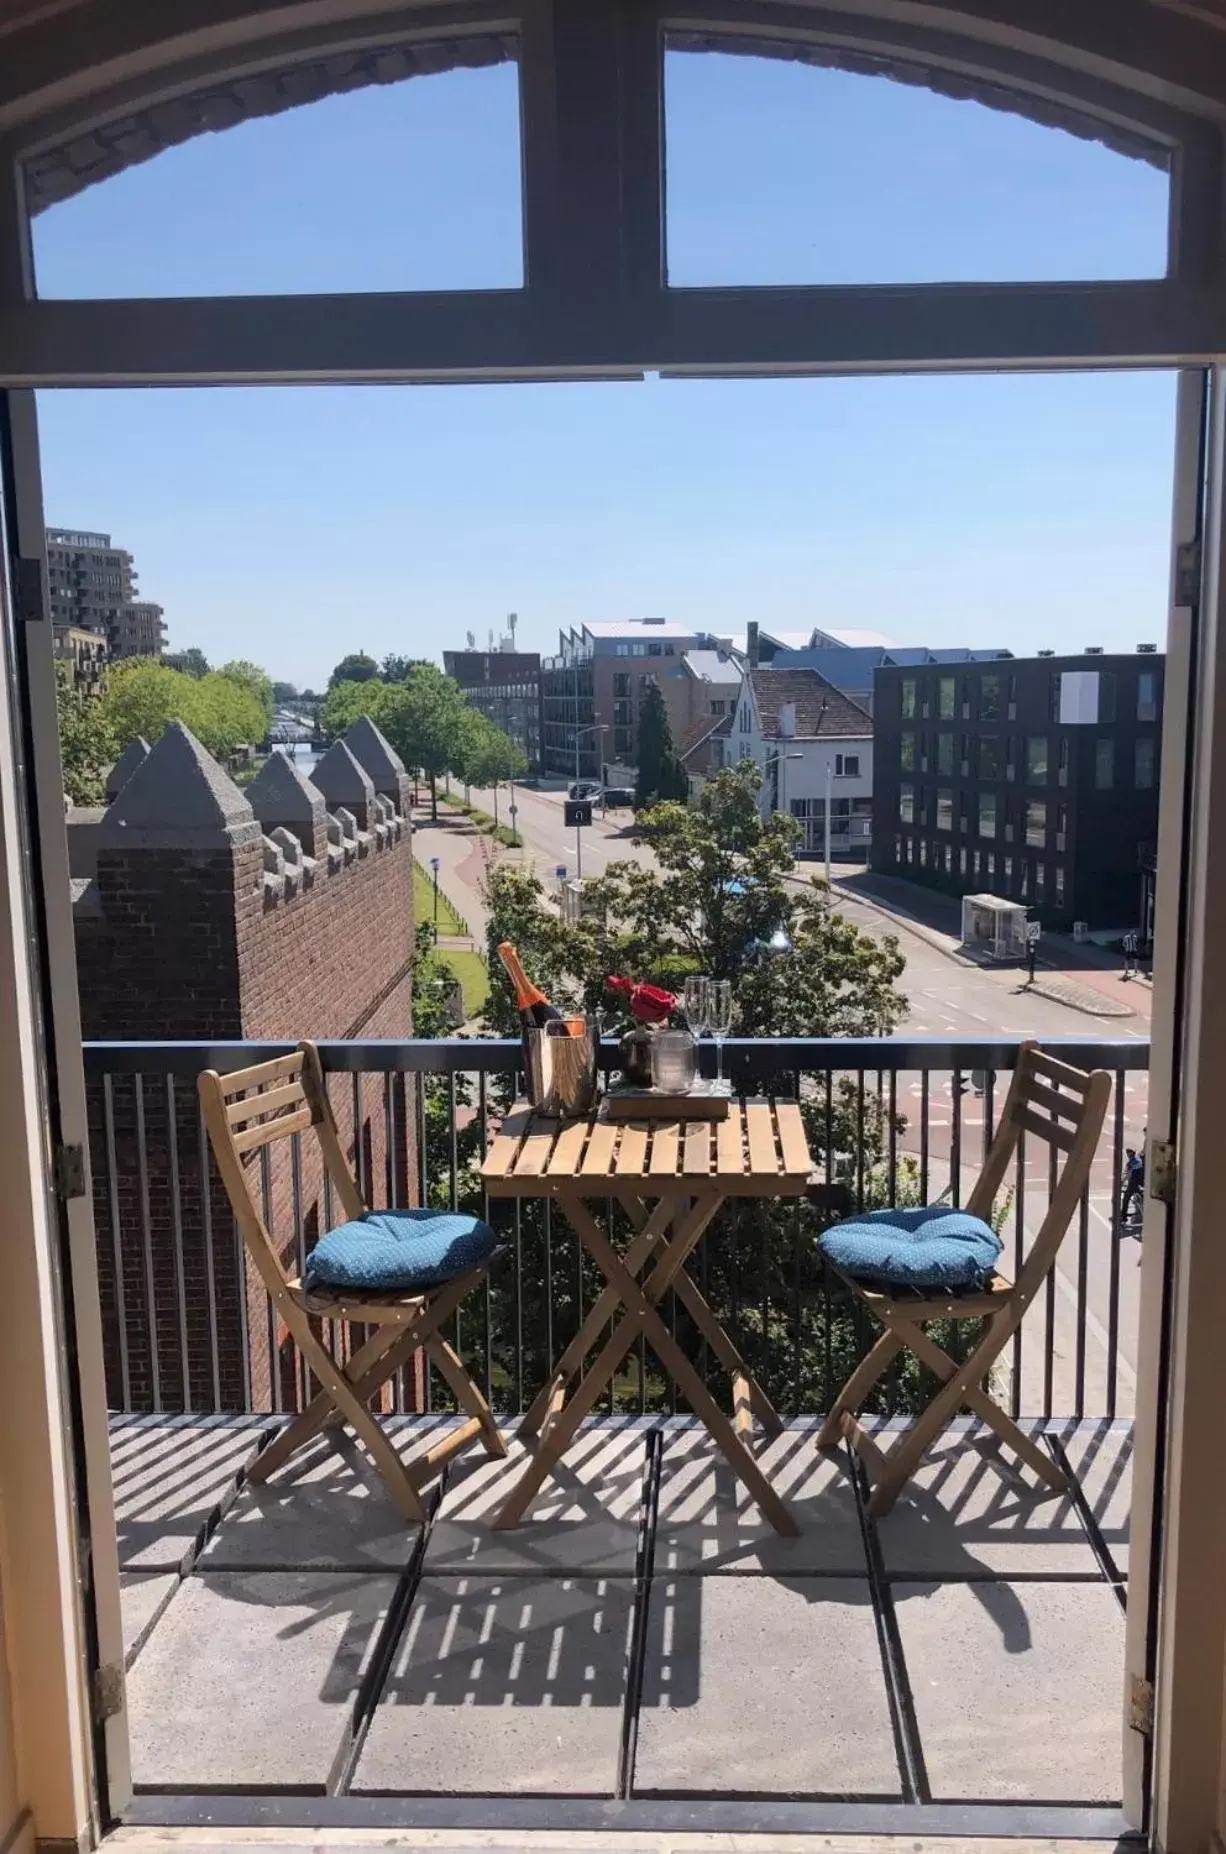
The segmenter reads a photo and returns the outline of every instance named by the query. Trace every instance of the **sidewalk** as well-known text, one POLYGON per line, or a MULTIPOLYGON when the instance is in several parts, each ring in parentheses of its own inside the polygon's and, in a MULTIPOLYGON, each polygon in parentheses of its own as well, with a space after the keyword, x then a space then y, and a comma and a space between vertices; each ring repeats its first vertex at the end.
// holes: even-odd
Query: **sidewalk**
MULTIPOLYGON (((1035 994, 1095 1016, 1110 1017, 1138 1016, 1148 1023, 1151 1010, 1151 987, 1148 979, 1123 980, 1121 959, 1092 943, 1075 943, 1070 936, 1046 932, 1036 962, 1035 994)), ((836 865, 832 870, 832 891, 853 900, 876 905, 901 926, 962 964, 970 959, 986 968, 1003 972, 1014 969, 976 958, 961 945, 961 900, 898 878, 857 868, 841 876, 836 865)))

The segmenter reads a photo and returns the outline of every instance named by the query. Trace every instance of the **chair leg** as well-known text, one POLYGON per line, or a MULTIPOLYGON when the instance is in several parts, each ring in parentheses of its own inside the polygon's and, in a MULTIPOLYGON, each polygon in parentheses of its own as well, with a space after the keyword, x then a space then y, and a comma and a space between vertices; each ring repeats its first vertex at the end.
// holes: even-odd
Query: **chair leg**
POLYGON ((426 1351, 448 1384, 458 1402, 480 1425, 481 1438, 487 1454, 492 1457, 504 1457, 507 1453, 507 1447, 488 1403, 451 1346, 434 1332, 425 1341, 426 1351))
POLYGON ((868 1393, 884 1373, 903 1346, 903 1341, 891 1328, 887 1328, 867 1355, 855 1369, 838 1395, 818 1436, 818 1446, 823 1449, 835 1448, 843 1438, 842 1418, 845 1412, 856 1414, 868 1393))

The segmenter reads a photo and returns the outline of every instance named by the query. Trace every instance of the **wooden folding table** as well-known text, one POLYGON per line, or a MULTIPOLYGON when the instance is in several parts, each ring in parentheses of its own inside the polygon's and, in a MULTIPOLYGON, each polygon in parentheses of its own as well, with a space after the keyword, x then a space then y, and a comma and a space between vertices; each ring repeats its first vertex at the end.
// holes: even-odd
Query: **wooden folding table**
POLYGON ((797 1526, 744 1440, 755 1415, 767 1431, 778 1432, 781 1420, 684 1266, 706 1229, 727 1198, 803 1196, 812 1167, 799 1106, 794 1101, 733 1100, 725 1120, 612 1122, 597 1114, 569 1121, 547 1120, 521 1105, 505 1119, 482 1165, 485 1188, 491 1197, 553 1197, 607 1283, 521 1423, 520 1435, 539 1437, 538 1448, 493 1522, 498 1529, 516 1526, 640 1335, 778 1533, 796 1535, 797 1526), (732 1380, 734 1416, 730 1422, 660 1317, 660 1301, 671 1286, 732 1380), (590 1201, 612 1199, 623 1206, 635 1234, 619 1256, 589 1207, 590 1201), (587 1357, 599 1345, 597 1357, 572 1392, 587 1357))

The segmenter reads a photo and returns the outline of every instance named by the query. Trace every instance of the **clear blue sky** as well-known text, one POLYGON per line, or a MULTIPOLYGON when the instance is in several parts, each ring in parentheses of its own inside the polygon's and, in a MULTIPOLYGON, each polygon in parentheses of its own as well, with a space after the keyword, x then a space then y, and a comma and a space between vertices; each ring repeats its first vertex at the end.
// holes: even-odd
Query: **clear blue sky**
MULTIPOLYGON (((1164 635, 1174 391, 1169 374, 640 383, 489 387, 99 392, 39 396, 49 522, 106 529, 135 553, 142 594, 165 605, 172 648, 198 643, 211 658, 254 656, 276 676, 319 686, 344 650, 434 655, 519 613, 522 645, 553 650, 560 623, 656 613, 720 629, 869 624, 903 641, 1036 648, 1160 641, 1164 635)), ((667 87, 670 280, 679 284, 1134 277, 1161 273, 1166 235, 1166 177, 1151 167, 1025 120, 894 83, 763 60, 671 55, 667 87)), ((46 297, 518 285, 521 275, 516 77, 507 65, 359 92, 189 143, 49 211, 35 223, 38 287, 46 297)))

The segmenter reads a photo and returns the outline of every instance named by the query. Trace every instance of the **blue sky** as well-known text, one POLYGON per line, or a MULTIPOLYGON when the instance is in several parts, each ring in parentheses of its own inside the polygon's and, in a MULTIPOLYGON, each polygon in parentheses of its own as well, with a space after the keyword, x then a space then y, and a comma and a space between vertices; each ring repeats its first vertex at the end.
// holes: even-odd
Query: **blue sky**
MULTIPOLYGON (((1001 644, 1017 650, 1160 641, 1164 630, 1174 392, 1170 375, 1121 375, 636 383, 490 387, 103 392, 39 396, 48 521, 109 530, 135 554, 143 594, 165 605, 173 648, 197 642, 211 657, 256 656, 276 675, 318 686, 345 649, 436 655, 518 612, 523 645, 554 649, 559 623, 657 613, 713 627, 872 625, 905 642, 1001 644)), ((1023 119, 892 83, 762 60, 673 55, 667 85, 670 281, 683 284, 1152 276, 1163 267, 1167 182, 1156 169, 1023 119)), ((37 283, 47 297, 356 288, 516 287, 521 278, 515 72, 509 65, 360 92, 192 142, 53 209, 36 222, 37 283)))

